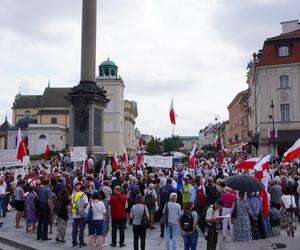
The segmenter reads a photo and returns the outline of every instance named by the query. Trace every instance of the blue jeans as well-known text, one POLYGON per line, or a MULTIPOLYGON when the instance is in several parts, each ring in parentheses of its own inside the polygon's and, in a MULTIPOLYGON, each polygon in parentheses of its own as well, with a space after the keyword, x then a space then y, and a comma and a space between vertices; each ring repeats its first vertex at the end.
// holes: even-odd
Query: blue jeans
POLYGON ((1 216, 5 217, 6 215, 6 201, 5 197, 0 197, 0 216, 1 216))
POLYGON ((172 232, 172 250, 176 250, 176 243, 179 229, 179 225, 177 224, 170 223, 165 226, 165 242, 166 250, 171 250, 170 245, 170 240, 171 230, 172 232))
POLYGON ((185 234, 183 235, 184 243, 184 250, 196 250, 197 246, 198 236, 199 236, 199 232, 196 228, 193 233, 189 235, 190 234, 185 234))

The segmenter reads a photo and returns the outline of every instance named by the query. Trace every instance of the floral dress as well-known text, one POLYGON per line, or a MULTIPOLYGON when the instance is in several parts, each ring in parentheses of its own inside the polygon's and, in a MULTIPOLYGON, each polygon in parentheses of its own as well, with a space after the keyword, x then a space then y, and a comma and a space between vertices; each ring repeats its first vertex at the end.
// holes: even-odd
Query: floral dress
POLYGON ((104 203, 104 204, 106 211, 105 215, 104 213, 103 224, 103 235, 104 237, 107 236, 109 229, 109 216, 110 218, 109 209, 109 204, 107 199, 105 199, 101 201, 104 203))
POLYGON ((29 192, 25 197, 26 215, 26 224, 30 224, 38 222, 37 221, 37 213, 35 207, 33 203, 34 203, 34 199, 36 196, 37 195, 33 192, 29 192))
POLYGON ((237 214, 235 220, 234 218, 233 227, 233 241, 243 241, 252 240, 252 233, 251 228, 249 215, 253 213, 252 212, 250 206, 245 201, 241 201, 240 200, 236 201, 237 210, 237 214))

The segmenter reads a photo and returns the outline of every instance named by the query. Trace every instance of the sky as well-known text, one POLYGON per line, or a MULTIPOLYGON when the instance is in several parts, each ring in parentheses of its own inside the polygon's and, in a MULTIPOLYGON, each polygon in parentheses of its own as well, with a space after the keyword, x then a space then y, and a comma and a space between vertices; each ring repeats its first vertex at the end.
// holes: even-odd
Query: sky
MULTIPOLYGON (((216 116, 222 121, 229 119, 227 107, 238 92, 247 88, 246 79, 246 67, 253 54, 263 47, 263 43, 266 38, 281 34, 281 21, 298 19, 300 11, 299 1, 295 0, 161 0, 98 0, 97 13, 98 13, 96 66, 108 58, 116 63, 125 85, 125 99, 138 101, 138 116, 136 125, 143 134, 148 134, 163 138, 171 135, 172 129, 168 114, 171 100, 174 96, 174 107, 177 114, 177 122, 174 134, 194 136, 209 123, 214 123, 216 116)), ((71 87, 77 85, 80 79, 81 5, 83 0, 0 0, 0 74, 1 80, 0 103, 0 124, 4 121, 6 113, 10 122, 12 114, 11 109, 15 96, 19 91, 23 94, 42 94, 49 81, 52 87, 71 87)))

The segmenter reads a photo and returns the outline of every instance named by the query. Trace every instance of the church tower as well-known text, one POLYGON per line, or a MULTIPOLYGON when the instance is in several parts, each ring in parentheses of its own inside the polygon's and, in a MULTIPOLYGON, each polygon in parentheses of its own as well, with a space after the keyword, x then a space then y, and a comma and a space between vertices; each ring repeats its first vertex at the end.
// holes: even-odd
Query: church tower
POLYGON ((99 75, 96 79, 96 82, 99 87, 103 86, 107 93, 106 92, 107 97, 110 101, 104 111, 104 137, 103 139, 104 151, 121 154, 123 150, 124 144, 124 90, 125 86, 122 79, 118 74, 118 68, 116 64, 108 58, 106 61, 102 62, 99 66, 99 75))

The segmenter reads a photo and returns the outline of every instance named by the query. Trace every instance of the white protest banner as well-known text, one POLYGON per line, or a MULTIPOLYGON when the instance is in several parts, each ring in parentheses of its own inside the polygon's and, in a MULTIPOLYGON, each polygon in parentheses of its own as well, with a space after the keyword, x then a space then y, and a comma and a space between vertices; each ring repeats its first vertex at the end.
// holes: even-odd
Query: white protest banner
POLYGON ((8 150, 0 150, 0 167, 6 167, 17 166, 21 166, 24 164, 20 161, 16 159, 17 153, 17 149, 10 149, 8 150))
POLYGON ((149 156, 145 155, 144 158, 144 163, 151 167, 164 168, 172 168, 173 157, 171 156, 149 156))
POLYGON ((75 162, 79 162, 84 161, 87 157, 87 151, 86 147, 73 147, 69 148, 71 149, 70 151, 71 161, 75 162))

